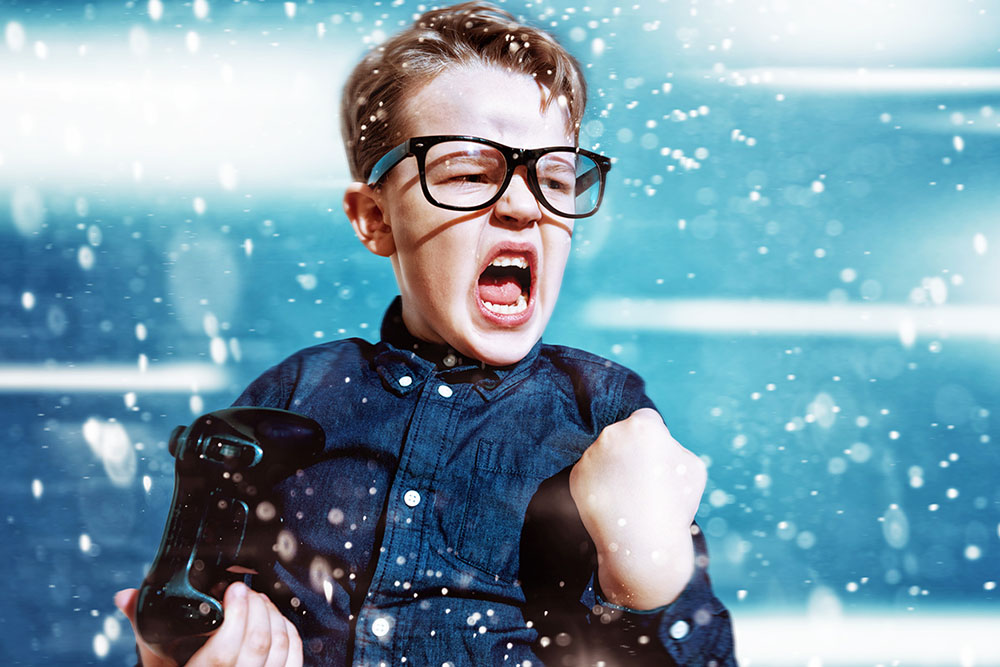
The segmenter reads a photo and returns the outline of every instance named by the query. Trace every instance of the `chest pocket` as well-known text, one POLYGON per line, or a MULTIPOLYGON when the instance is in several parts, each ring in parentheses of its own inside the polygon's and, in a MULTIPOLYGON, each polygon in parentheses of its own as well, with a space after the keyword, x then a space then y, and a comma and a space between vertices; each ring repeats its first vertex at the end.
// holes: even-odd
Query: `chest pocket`
POLYGON ((478 446, 455 551, 459 559, 494 577, 509 583, 518 579, 520 542, 526 511, 533 496, 541 483, 578 459, 576 452, 542 446, 525 450, 522 442, 504 445, 480 439, 478 446))

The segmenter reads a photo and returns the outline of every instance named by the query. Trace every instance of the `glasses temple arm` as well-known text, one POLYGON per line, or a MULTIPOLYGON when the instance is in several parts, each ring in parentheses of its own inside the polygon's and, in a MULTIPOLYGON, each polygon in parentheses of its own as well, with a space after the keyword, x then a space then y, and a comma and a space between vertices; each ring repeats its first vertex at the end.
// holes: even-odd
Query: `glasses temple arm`
POLYGON ((386 173, 407 156, 410 152, 410 142, 406 141, 390 151, 377 161, 373 167, 367 180, 367 183, 370 187, 376 185, 386 173))
POLYGON ((576 177, 575 192, 576 196, 585 191, 599 181, 601 172, 597 166, 595 166, 576 177))

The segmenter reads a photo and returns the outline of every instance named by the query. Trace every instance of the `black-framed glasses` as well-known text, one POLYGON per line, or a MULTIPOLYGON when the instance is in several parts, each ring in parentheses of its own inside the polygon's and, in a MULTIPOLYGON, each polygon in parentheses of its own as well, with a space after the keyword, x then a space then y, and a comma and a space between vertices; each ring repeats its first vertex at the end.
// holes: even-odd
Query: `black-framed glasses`
POLYGON ((386 153, 373 167, 368 179, 368 186, 377 185, 386 173, 410 155, 416 157, 423 194, 431 204, 448 210, 467 211, 483 209, 497 202, 509 186, 515 167, 523 165, 527 168, 527 183, 531 192, 546 209, 560 217, 583 218, 594 214, 602 201, 607 172, 611 169, 611 159, 580 148, 561 146, 527 149, 514 148, 479 137, 452 135, 436 135, 410 138, 386 153))

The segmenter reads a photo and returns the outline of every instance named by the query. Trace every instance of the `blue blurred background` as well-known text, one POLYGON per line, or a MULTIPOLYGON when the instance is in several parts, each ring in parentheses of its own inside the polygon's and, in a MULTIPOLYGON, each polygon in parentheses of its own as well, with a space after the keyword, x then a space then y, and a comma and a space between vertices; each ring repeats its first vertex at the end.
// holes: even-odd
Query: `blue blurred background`
MULTIPOLYGON (((1000 384, 1000 3, 995 0, 702 0, 575 3, 549 0, 503 6, 554 33, 586 65, 592 96, 580 143, 617 158, 602 212, 579 225, 560 303, 545 339, 606 355, 641 372, 674 435, 709 462, 710 479, 698 517, 709 538, 714 584, 734 615, 740 658, 747 665, 1000 665, 1000 512, 998 418, 1000 384)), ((0 655, 4 664, 128 664, 133 657, 130 629, 110 600, 116 589, 139 584, 158 544, 172 487, 171 428, 207 410, 224 407, 260 372, 302 346, 347 335, 373 339, 395 288, 390 266, 356 242, 339 204, 349 174, 340 144, 337 105, 341 84, 357 58, 428 7, 412 2, 6 2, 0 3, 0 388, 4 418, 0 557, 7 573, 0 610, 0 655)))

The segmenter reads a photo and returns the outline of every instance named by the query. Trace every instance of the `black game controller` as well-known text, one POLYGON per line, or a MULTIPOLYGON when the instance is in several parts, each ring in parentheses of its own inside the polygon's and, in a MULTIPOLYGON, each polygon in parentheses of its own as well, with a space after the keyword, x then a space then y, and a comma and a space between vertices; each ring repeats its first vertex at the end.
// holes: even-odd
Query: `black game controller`
POLYGON ((255 580, 255 587, 279 603, 283 596, 292 599, 285 586, 267 576, 275 560, 275 551, 281 525, 281 511, 271 487, 317 458, 325 443, 324 431, 316 421, 290 411, 268 408, 229 408, 202 415, 188 427, 178 426, 171 435, 168 451, 176 458, 174 491, 170 512, 156 558, 140 589, 137 606, 137 627, 142 639, 158 652, 185 663, 223 621, 223 609, 220 600, 226 587, 249 572, 261 572, 263 587, 255 580))

